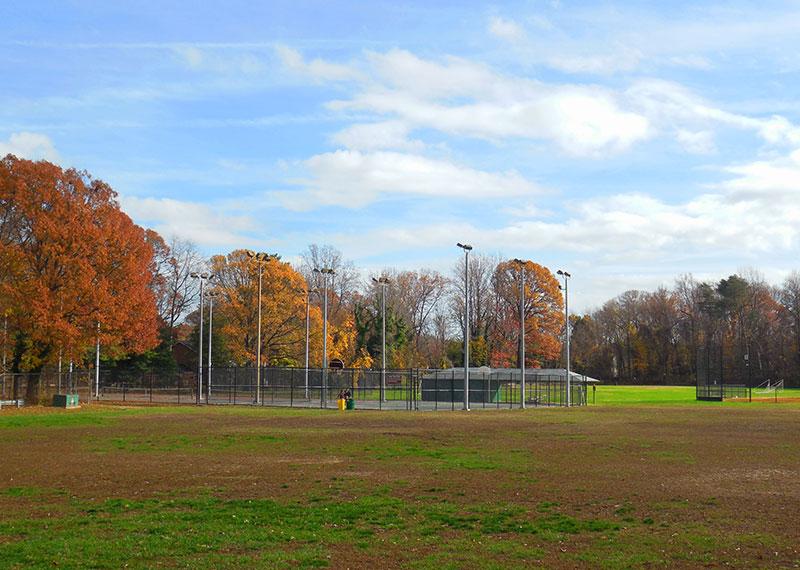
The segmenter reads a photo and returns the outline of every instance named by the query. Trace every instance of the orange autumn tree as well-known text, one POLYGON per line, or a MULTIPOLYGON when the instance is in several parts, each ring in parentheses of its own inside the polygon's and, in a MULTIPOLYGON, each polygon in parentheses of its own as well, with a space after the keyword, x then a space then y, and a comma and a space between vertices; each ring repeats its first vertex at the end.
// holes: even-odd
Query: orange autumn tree
MULTIPOLYGON (((523 266, 525 281, 525 302, 524 306, 525 324, 526 366, 541 367, 544 362, 559 359, 561 347, 560 336, 564 325, 563 300, 557 279, 547 268, 528 260, 523 266)), ((496 313, 497 319, 490 336, 491 356, 492 365, 506 367, 517 367, 519 363, 519 334, 520 314, 519 310, 520 290, 520 266, 512 261, 505 261, 498 264, 493 275, 493 289, 495 293, 496 313)))
POLYGON ((353 316, 348 314, 337 323, 329 323, 328 328, 328 340, 329 360, 338 359, 342 360, 346 367, 361 367, 367 361, 357 349, 357 333, 353 316))
MULTIPOLYGON (((262 364, 274 366, 288 365, 303 366, 305 353, 305 317, 306 313, 305 280, 289 263, 274 259, 264 263, 262 282, 262 343, 261 350, 262 364)), ((246 250, 236 250, 225 256, 219 255, 211 258, 211 271, 214 275, 213 287, 219 295, 215 303, 215 315, 219 313, 222 324, 221 331, 234 361, 240 365, 256 362, 257 351, 258 299, 258 268, 247 255, 246 250)), ((314 304, 313 294, 310 309, 310 362, 312 366, 321 360, 322 335, 321 312, 314 304)))
MULTIPOLYGON (((100 339, 108 354, 140 353, 157 345, 157 320, 154 296, 150 287, 153 252, 145 239, 145 232, 120 210, 115 193, 110 186, 82 171, 66 170, 48 162, 32 162, 9 155, 0 160, 0 300, 10 314, 14 340, 12 367, 13 371, 37 371, 58 359, 59 354, 79 363, 94 347, 100 322, 100 339)), ((30 395, 36 392, 36 385, 29 384, 30 395)))

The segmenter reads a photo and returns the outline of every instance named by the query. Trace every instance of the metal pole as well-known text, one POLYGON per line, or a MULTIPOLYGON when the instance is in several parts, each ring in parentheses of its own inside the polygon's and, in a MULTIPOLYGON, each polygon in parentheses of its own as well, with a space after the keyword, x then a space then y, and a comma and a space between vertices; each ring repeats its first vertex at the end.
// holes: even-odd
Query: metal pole
POLYGON ((261 297, 262 295, 262 285, 263 263, 259 262, 258 300, 258 310, 257 341, 257 351, 256 374, 257 385, 256 388, 256 404, 261 404, 261 384, 260 380, 261 364, 261 329, 262 307, 261 297))
POLYGON ((386 307, 385 303, 386 293, 386 282, 381 283, 382 295, 382 357, 381 380, 381 396, 384 402, 387 402, 386 395, 386 321, 385 323, 386 315, 386 307))
POLYGON ((100 389, 100 328, 101 326, 99 320, 97 323, 96 356, 95 363, 95 398, 99 400, 100 394, 99 387, 100 389))
POLYGON ((204 298, 204 280, 202 276, 200 278, 200 292, 201 296, 200 301, 200 315, 199 338, 198 361, 198 377, 196 403, 199 405, 201 401, 203 388, 203 365, 202 361, 203 353, 203 320, 204 298))
POLYGON ((566 377, 565 381, 566 393, 566 405, 571 406, 571 392, 570 351, 570 335, 569 312, 568 304, 569 300, 568 289, 568 281, 572 274, 559 269, 556 273, 564 279, 565 309, 565 338, 566 342, 565 365, 566 377))
POLYGON ((465 254, 465 305, 464 344, 464 382, 463 386, 464 392, 464 410, 469 411, 470 407, 469 386, 469 343, 470 339, 469 310, 470 291, 469 290, 469 249, 464 248, 465 254))
POLYGON ((212 384, 212 338, 213 316, 213 305, 214 295, 212 290, 209 294, 210 301, 209 318, 208 341, 208 375, 207 386, 206 403, 209 403, 211 394, 212 384))
POLYGON ((309 346, 310 336, 309 332, 310 322, 310 291, 306 290, 306 319, 305 326, 306 324, 305 339, 305 374, 304 389, 305 399, 309 400, 309 346))
POLYGON ((7 344, 8 322, 7 313, 4 317, 4 324, 3 343, 2 366, 4 375, 6 373, 7 355, 7 344))
POLYGON ((4 330, 3 343, 2 366, 2 394, 5 398, 6 374, 7 370, 6 369, 7 337, 7 314, 4 314, 4 330))
POLYGON ((323 367, 322 374, 322 403, 323 407, 327 407, 327 371, 328 365, 327 342, 327 331, 328 309, 328 273, 323 273, 324 292, 323 311, 323 359, 322 363, 323 367))
POLYGON ((524 264, 520 264, 520 357, 521 383, 521 397, 520 408, 525 409, 526 392, 525 377, 525 269, 524 264))
POLYGON ((565 312, 566 318, 565 322, 566 332, 566 383, 567 393, 566 398, 567 406, 571 406, 571 388, 570 365, 570 336, 569 313, 568 305, 569 301, 568 288, 568 284, 569 274, 565 274, 565 312))

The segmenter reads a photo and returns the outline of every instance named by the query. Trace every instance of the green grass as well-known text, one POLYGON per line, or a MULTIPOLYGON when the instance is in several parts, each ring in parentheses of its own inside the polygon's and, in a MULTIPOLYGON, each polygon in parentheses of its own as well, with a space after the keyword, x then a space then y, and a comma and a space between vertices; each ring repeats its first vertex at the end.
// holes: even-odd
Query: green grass
MULTIPOLYGON (((696 390, 694 386, 682 386, 678 387, 672 386, 628 386, 598 385, 596 391, 596 405, 626 405, 653 404, 662 405, 691 404, 696 402, 696 390)), ((590 387, 588 395, 590 406, 593 401, 592 389, 590 387)))
MULTIPOLYGON (((709 402, 696 400, 696 388, 692 386, 629 386, 599 385, 596 389, 596 405, 602 406, 661 405, 723 406, 741 406, 744 402, 728 400, 724 402, 709 402)), ((800 398, 800 389, 787 389, 779 393, 779 397, 800 398)), ((588 399, 590 406, 594 401, 591 387, 589 388, 588 399)), ((747 405, 770 405, 772 402, 752 402, 747 405)), ((797 405, 796 402, 782 405, 797 405)))
MULTIPOLYGON (((0 559, 5 567, 18 568, 71 567, 117 568, 121 567, 144 568, 165 564, 188 568, 244 567, 255 565, 267 567, 327 567, 335 557, 337 544, 367 551, 382 550, 376 536, 407 541, 435 550, 438 535, 444 531, 456 538, 451 547, 460 541, 484 540, 490 550, 515 556, 537 554, 529 547, 521 554, 512 542, 497 547, 496 537, 515 534, 554 543, 574 535, 616 532, 620 525, 613 520, 583 519, 559 513, 530 513, 517 506, 501 504, 475 505, 467 508, 447 502, 411 504, 387 495, 372 495, 353 500, 330 501, 306 504, 262 499, 227 500, 211 497, 191 499, 112 499, 98 503, 72 499, 57 518, 24 518, 0 522, 0 559)), ((437 553, 419 560, 418 567, 426 567, 443 554, 437 553)), ((480 560, 479 553, 468 551, 465 555, 472 561, 480 560)))
POLYGON ((4 415, 0 412, 0 430, 8 430, 28 428, 69 428, 85 426, 99 426, 108 425, 123 417, 143 414, 147 411, 143 408, 121 408, 114 408, 65 410, 41 408, 30 413, 4 415))
POLYGON ((264 447, 286 442, 285 438, 276 435, 258 434, 231 434, 185 435, 162 434, 145 436, 139 435, 109 438, 103 437, 89 438, 86 442, 88 449, 97 452, 106 452, 117 451, 137 453, 156 452, 172 452, 176 451, 200 453, 212 453, 226 450, 235 451, 261 451, 264 447))
POLYGON ((432 469, 458 469, 490 471, 495 470, 502 470, 506 472, 519 472, 535 464, 536 458, 520 451, 494 448, 480 449, 462 445, 456 445, 439 442, 429 442, 421 441, 417 438, 393 436, 395 437, 377 437, 369 445, 357 444, 343 444, 339 450, 355 458, 361 457, 382 461, 412 460, 416 463, 432 469))
POLYGON ((378 567, 387 559, 397 566, 424 569, 568 567, 633 568, 641 567, 766 566, 798 564, 795 496, 775 494, 796 469, 800 448, 796 435, 797 404, 702 403, 695 401, 693 387, 624 387, 600 385, 596 405, 587 408, 490 411, 478 413, 338 412, 241 406, 50 409, 0 413, 0 485, 0 568, 119 568, 251 568, 378 567), (742 492, 759 505, 753 510, 743 509, 742 492))

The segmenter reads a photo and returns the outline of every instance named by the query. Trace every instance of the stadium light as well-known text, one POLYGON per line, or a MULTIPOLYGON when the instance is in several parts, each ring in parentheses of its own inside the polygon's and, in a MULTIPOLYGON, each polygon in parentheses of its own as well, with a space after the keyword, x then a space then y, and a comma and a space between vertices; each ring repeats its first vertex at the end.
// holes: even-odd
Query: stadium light
POLYGON ((322 267, 324 268, 313 268, 313 271, 321 275, 323 279, 324 300, 323 301, 323 340, 322 393, 322 406, 327 408, 327 371, 328 365, 327 342, 328 301, 328 277, 336 274, 335 270, 331 268, 322 267))
POLYGON ((565 305, 565 322, 566 344, 566 352, 565 356, 566 364, 566 402, 567 406, 571 406, 571 400, 570 355, 570 338, 569 315, 568 304, 569 300, 568 293, 568 281, 572 274, 559 269, 556 273, 564 279, 565 305))
POLYGON ((305 399, 309 400, 309 358, 310 336, 310 293, 319 293, 318 289, 311 289, 307 286, 303 289, 295 289, 295 292, 305 294, 305 360, 304 381, 305 379, 304 389, 305 399))
POLYGON ((381 379, 381 393, 380 397, 382 402, 386 402, 386 331, 385 318, 386 306, 385 302, 386 298, 386 287, 390 281, 387 277, 383 276, 377 279, 373 277, 372 281, 376 284, 380 285, 382 291, 381 310, 382 315, 381 319, 382 325, 382 356, 381 379))
POLYGON ((250 259, 251 262, 256 264, 258 268, 258 305, 257 328, 257 335, 256 390, 256 395, 255 404, 261 404, 261 325, 262 315, 262 280, 264 267, 270 260, 279 258, 278 254, 270 254, 262 252, 254 252, 250 250, 245 250, 246 254, 250 259))
POLYGON ((464 250, 465 256, 465 303, 464 326, 464 383, 463 387, 464 391, 464 410, 468 412, 470 408, 469 395, 469 342, 470 338, 469 315, 469 252, 474 248, 468 244, 457 243, 456 246, 464 250))
POLYGON ((204 299, 204 282, 211 279, 215 276, 207 272, 193 272, 189 275, 194 279, 198 279, 200 283, 200 301, 199 314, 200 318, 199 327, 199 336, 198 340, 199 344, 198 353, 198 370, 197 387, 196 404, 200 405, 203 391, 203 325, 204 299))
POLYGON ((218 296, 219 292, 211 290, 207 294, 210 300, 209 307, 209 319, 208 342, 208 361, 207 363, 208 369, 207 390, 206 403, 209 403, 212 390, 212 339, 213 317, 214 298, 218 296))
MULTIPOLYGON (((95 367, 95 398, 99 401, 100 395, 100 333, 101 325, 99 320, 97 321, 96 332, 97 333, 96 340, 95 367)), ((5 373, 5 350, 4 348, 3 361, 3 370, 5 373)))
POLYGON ((525 347, 525 268, 526 262, 520 259, 516 258, 511 261, 518 266, 520 279, 520 325, 519 336, 520 342, 519 357, 521 377, 520 408, 525 409, 526 392, 525 377, 525 358, 526 354, 525 347))

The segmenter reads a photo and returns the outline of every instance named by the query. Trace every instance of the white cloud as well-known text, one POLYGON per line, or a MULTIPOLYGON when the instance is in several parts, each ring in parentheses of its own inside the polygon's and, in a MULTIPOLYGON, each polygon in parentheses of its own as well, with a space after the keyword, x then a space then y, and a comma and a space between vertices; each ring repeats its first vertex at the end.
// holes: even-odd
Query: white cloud
POLYGON ((685 129, 678 129, 676 136, 677 140, 686 151, 692 154, 712 154, 717 150, 714 142, 714 134, 710 131, 692 131, 685 129))
POLYGON ((549 56, 546 61, 550 67, 569 73, 599 74, 604 75, 624 71, 632 71, 638 67, 643 56, 639 50, 621 47, 614 51, 602 53, 567 55, 562 54, 549 56))
MULTIPOLYGON (((532 208, 529 217, 513 220, 509 224, 493 227, 462 221, 442 221, 432 226, 382 228, 367 236, 360 234, 357 239, 369 244, 382 243, 388 251, 451 246, 453 234, 468 240, 482 251, 518 251, 521 247, 547 253, 570 252, 591 265, 634 267, 644 264, 665 264, 678 259, 679 271, 686 271, 686 258, 704 257, 740 259, 744 256, 758 256, 793 251, 800 242, 800 149, 781 158, 728 167, 724 171, 732 175, 730 179, 714 186, 712 191, 675 204, 646 194, 622 194, 595 198, 568 204, 566 221, 541 220, 541 213, 532 208)), ((340 236, 345 244, 348 237, 340 236)))
POLYGON ((615 92, 598 86, 550 85, 522 78, 500 75, 485 66, 460 58, 446 57, 440 62, 424 60, 404 50, 393 50, 382 54, 373 53, 368 57, 380 83, 370 83, 348 100, 335 101, 329 104, 331 109, 366 111, 401 120, 416 128, 432 128, 448 134, 493 140, 511 138, 552 140, 567 152, 577 155, 598 156, 627 149, 631 144, 649 137, 649 125, 646 116, 622 109, 615 92))
POLYGON ((223 246, 238 247, 254 243, 253 239, 247 236, 247 232, 259 229, 252 217, 228 213, 217 205, 184 201, 166 198, 141 197, 122 195, 120 201, 123 210, 131 216, 137 223, 154 229, 164 236, 175 235, 192 241, 202 246, 217 247, 223 246))
POLYGON ((770 145, 800 145, 800 128, 781 116, 776 115, 766 118, 753 117, 729 112, 719 108, 678 83, 654 79, 637 81, 626 90, 626 95, 631 104, 650 119, 654 126, 669 126, 678 127, 679 131, 693 125, 723 125, 754 132, 770 145))
POLYGON ((408 125, 400 121, 386 121, 380 122, 353 125, 333 135, 332 141, 349 149, 370 151, 384 149, 406 150, 421 151, 425 145, 420 140, 409 140, 408 136, 410 129, 408 125))
POLYGON ((46 160, 57 163, 60 159, 51 139, 45 135, 29 132, 19 132, 17 133, 12 133, 6 142, 0 141, 0 158, 10 153, 20 158, 32 160, 46 160))
POLYGON ((708 58, 702 56, 691 54, 686 55, 669 57, 667 60, 669 64, 679 67, 683 67, 700 70, 709 70, 714 67, 712 63, 708 58))
POLYGON ((360 78, 361 74, 355 69, 347 65, 331 63, 318 58, 311 61, 306 61, 300 52, 285 45, 277 45, 275 50, 283 65, 288 69, 296 73, 308 76, 315 80, 326 81, 337 81, 352 80, 360 78))
POLYGON ((734 177, 716 186, 726 191, 731 198, 737 200, 758 200, 771 204, 781 204, 785 201, 789 202, 786 206, 795 206, 800 203, 800 148, 785 156, 767 160, 755 161, 748 163, 726 167, 725 171, 734 177))
POLYGON ((493 35, 504 40, 511 42, 517 42, 525 38, 525 33, 521 27, 515 22, 511 20, 496 16, 490 18, 489 27, 489 32, 493 35))
MULTIPOLYGON (((380 119, 371 124, 354 125, 333 136, 333 141, 348 148, 370 150, 383 148, 420 149, 420 142, 407 140, 410 133, 418 129, 434 129, 448 135, 498 141, 510 139, 551 141, 568 154, 598 158, 625 151, 635 144, 659 134, 672 134, 689 153, 706 154, 714 151, 714 127, 724 126, 751 131, 771 145, 800 145, 800 129, 783 116, 755 117, 730 112, 716 106, 678 83, 656 79, 635 80, 627 89, 619 90, 592 84, 554 84, 499 73, 486 65, 458 57, 444 56, 436 60, 422 58, 406 50, 395 49, 384 52, 368 52, 362 70, 317 59, 309 63, 296 51, 283 46, 278 48, 286 65, 320 80, 355 79, 351 97, 329 102, 328 109, 371 113, 380 119)), ((562 65, 574 71, 597 71, 609 65, 633 67, 640 56, 638 52, 619 48, 628 57, 613 57, 606 63, 604 54, 574 59, 565 56, 562 65)))
POLYGON ((221 51, 217 49, 192 45, 178 45, 171 48, 189 68, 196 71, 211 71, 217 73, 240 73, 246 75, 262 73, 266 68, 264 62, 254 54, 237 50, 232 52, 228 50, 221 51))
POLYGON ((365 153, 354 150, 341 150, 315 156, 305 161, 304 166, 310 174, 310 179, 295 181, 304 189, 293 192, 280 192, 274 193, 287 208, 301 210, 327 205, 337 205, 350 208, 358 208, 387 195, 412 195, 434 197, 451 197, 459 199, 470 199, 530 195, 540 192, 540 188, 526 180, 515 171, 496 173, 477 170, 442 160, 437 160, 416 155, 384 151, 365 153))
MULTIPOLYGON (((570 73, 592 73, 605 74, 666 66, 704 70, 715 67, 715 58, 724 64, 735 59, 737 67, 786 60, 786 45, 794 40, 800 30, 800 20, 796 10, 765 5, 751 6, 698 3, 682 13, 650 9, 634 3, 627 5, 588 3, 584 6, 572 5, 569 10, 552 15, 544 20, 555 25, 539 26, 539 33, 528 35, 524 42, 516 42, 513 54, 526 64, 541 64, 570 73)), ((549 11, 540 4, 525 13, 516 15, 520 21, 533 22, 549 11)))

